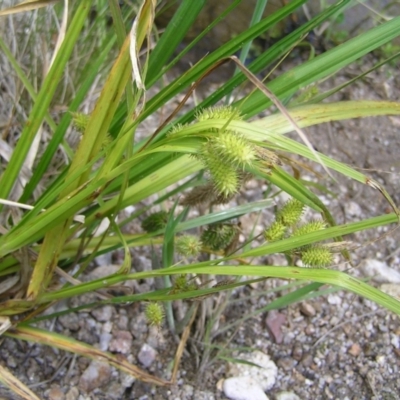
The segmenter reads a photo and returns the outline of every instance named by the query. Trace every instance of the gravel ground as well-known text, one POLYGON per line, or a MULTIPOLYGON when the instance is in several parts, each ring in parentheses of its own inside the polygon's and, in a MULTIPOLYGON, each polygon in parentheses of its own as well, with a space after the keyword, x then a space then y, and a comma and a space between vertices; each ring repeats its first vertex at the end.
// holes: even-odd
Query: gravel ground
MULTIPOLYGON (((326 287, 323 295, 278 311, 262 312, 219 334, 225 326, 270 303, 278 295, 270 290, 286 283, 278 280, 267 280, 233 292, 226 306, 213 327, 214 345, 226 346, 225 357, 242 359, 244 351, 259 358, 261 352, 270 368, 265 390, 269 399, 400 399, 400 321, 396 315, 352 294, 326 287)), ((225 295, 204 300, 183 356, 176 387, 162 388, 143 383, 105 364, 68 354, 53 348, 4 338, 0 348, 0 362, 31 388, 42 399, 60 400, 87 399, 196 399, 226 399, 223 379, 238 373, 236 367, 221 359, 205 364, 202 327, 208 311, 225 301, 225 295)), ((146 323, 142 303, 123 306, 107 306, 65 315, 54 321, 41 322, 39 326, 80 340, 116 354, 160 377, 170 378, 171 366, 179 341, 165 326, 161 329, 149 328, 146 323)), ((328 124, 307 130, 309 137, 318 149, 344 162, 367 169, 366 173, 381 182, 399 205, 400 155, 399 117, 383 117, 328 124)), ((338 258, 335 267, 341 270, 351 269, 351 274, 360 278, 376 275, 372 283, 400 296, 400 269, 399 232, 391 227, 353 234, 350 239, 362 246, 352 253, 353 267, 338 258)), ((337 183, 327 183, 329 189, 338 194, 337 198, 326 195, 321 196, 339 222, 350 222, 391 211, 378 191, 340 178, 337 183)), ((399 101, 400 85, 398 70, 385 69, 355 84, 342 95, 350 99, 387 99, 399 101)), ((86 279, 92 279, 112 272, 121 256, 117 253, 100 258, 86 279)), ((151 256, 145 248, 133 252, 133 272, 151 269, 151 256)), ((257 181, 251 181, 242 196, 245 201, 261 198, 263 189, 257 181)), ((94 294, 54 306, 53 311, 94 301, 94 294)), ((147 292, 157 283, 147 280, 133 284, 135 292, 147 292)), ((286 262, 280 255, 261 260, 269 264, 286 262)), ((13 399, 19 398, 0 386, 0 398, 13 399)), ((244 230, 252 224, 251 216, 241 220, 244 230)), ((189 306, 178 302, 176 309, 177 314, 189 306)), ((349 69, 336 83, 355 72, 349 69)), ((266 212, 264 218, 269 221, 273 214, 266 212)), ((250 393, 250 383, 245 389, 250 393)))

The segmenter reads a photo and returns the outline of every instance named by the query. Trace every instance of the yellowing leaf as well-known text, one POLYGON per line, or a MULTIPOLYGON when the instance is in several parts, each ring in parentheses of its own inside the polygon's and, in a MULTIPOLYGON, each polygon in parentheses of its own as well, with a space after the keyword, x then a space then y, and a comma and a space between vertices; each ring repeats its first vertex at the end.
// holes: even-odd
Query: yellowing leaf
POLYGON ((26 0, 21 3, 12 7, 10 7, 4 10, 0 11, 0 16, 2 16, 14 14, 21 12, 28 11, 48 6, 59 1, 60 0, 26 0))

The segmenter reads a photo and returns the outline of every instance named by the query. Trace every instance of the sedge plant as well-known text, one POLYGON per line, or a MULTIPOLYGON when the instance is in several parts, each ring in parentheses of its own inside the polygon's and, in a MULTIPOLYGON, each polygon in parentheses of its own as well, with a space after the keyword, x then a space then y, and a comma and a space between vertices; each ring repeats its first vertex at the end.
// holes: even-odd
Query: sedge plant
MULTIPOLYGON (((393 40, 399 33, 400 17, 395 17, 263 83, 256 75, 275 65, 313 30, 348 7, 350 0, 338 1, 258 55, 249 65, 245 66, 235 55, 255 39, 295 12, 307 0, 294 0, 266 18, 259 6, 250 27, 198 61, 175 79, 166 79, 169 71, 188 49, 195 48, 203 33, 179 53, 180 44, 205 5, 205 1, 182 0, 162 34, 158 36, 155 20, 158 9, 155 0, 142 0, 134 20, 123 15, 118 1, 99 2, 112 18, 113 25, 87 53, 89 57, 79 57, 79 69, 74 63, 76 51, 90 44, 100 20, 89 18, 92 0, 66 1, 53 6, 63 21, 52 61, 40 82, 32 82, 5 38, 0 39, 1 50, 28 99, 20 131, 7 161, 3 163, 0 177, 1 221, 0 254, 2 334, 8 337, 48 345, 80 355, 104 361, 146 382, 158 385, 169 385, 175 381, 182 349, 178 347, 172 376, 158 378, 114 355, 74 339, 36 327, 38 320, 55 318, 60 314, 40 315, 53 304, 129 281, 150 278, 163 278, 164 288, 141 294, 119 295, 84 306, 143 302, 149 325, 161 326, 166 318, 171 329, 179 332, 170 302, 181 299, 196 299, 246 284, 246 279, 278 278, 306 283, 298 293, 278 299, 274 307, 285 307, 325 284, 341 288, 371 300, 400 315, 400 302, 370 285, 332 267, 332 254, 338 251, 349 258, 344 236, 363 230, 398 223, 399 211, 387 192, 380 184, 360 172, 313 149, 301 128, 324 122, 370 116, 400 114, 400 104, 393 102, 361 101, 321 102, 341 88, 300 96, 309 88, 393 40), (286 161, 295 155, 322 164, 328 176, 332 171, 380 191, 393 211, 350 224, 337 225, 329 210, 313 192, 285 168, 286 161), (277 210, 275 220, 265 225, 262 241, 249 238, 246 246, 239 243, 240 227, 236 221, 243 215, 274 207, 274 202, 268 198, 240 205, 229 206, 249 179, 257 179, 289 195, 291 199, 277 210), (123 249, 124 258, 117 272, 101 279, 81 283, 80 276, 96 256, 123 249), (196 105, 188 102, 198 84, 226 62, 235 64, 238 72, 196 105), (139 245, 162 248, 161 265, 150 271, 131 273, 131 255, 139 245), (289 266, 257 264, 252 260, 282 252, 290 262, 289 266), (41 151, 31 152, 44 125, 51 134, 41 151), (305 207, 321 215, 318 220, 299 222, 305 207), (165 118, 153 130, 140 133, 157 114, 165 118), (59 120, 54 119, 50 107, 62 101, 64 112, 59 120), (127 234, 124 229, 132 221, 140 221, 141 233, 127 234), (72 129, 80 132, 77 148, 67 140, 72 129), (98 94, 93 107, 87 107, 86 101, 94 87, 98 94), (249 120, 272 106, 278 110, 268 116, 249 120), (227 277, 216 285, 206 285, 207 277, 227 277), (234 90, 244 82, 249 82, 255 90, 234 90), (61 90, 70 69, 73 85, 61 90), (301 142, 284 135, 294 130, 300 134, 301 142), (133 206, 135 210, 126 218, 121 212, 133 206), (196 207, 204 211, 196 217, 189 212, 196 207), (206 261, 197 261, 201 252, 209 255, 206 261), (177 106, 168 105, 183 93, 177 106), (203 276, 203 284, 196 281, 195 276, 203 276), (26 162, 33 153, 33 163, 26 162)), ((6 371, 1 376, 3 383, 28 399, 36 395, 6 371)), ((47 3, 31 1, 0 14, 3 19, 11 12, 28 12, 47 3)), ((190 314, 181 330, 185 341, 199 305, 189 308, 190 314)), ((236 0, 212 24, 217 24, 241 2, 236 0)))

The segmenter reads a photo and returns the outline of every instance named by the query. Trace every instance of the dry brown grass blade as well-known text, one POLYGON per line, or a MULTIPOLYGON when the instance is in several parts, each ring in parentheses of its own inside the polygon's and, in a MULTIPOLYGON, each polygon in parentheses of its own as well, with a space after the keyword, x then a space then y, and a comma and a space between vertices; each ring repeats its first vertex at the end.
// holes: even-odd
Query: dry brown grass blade
POLYGON ((12 326, 11 322, 9 317, 4 316, 0 316, 0 336, 12 326))
POLYGON ((366 176, 365 179, 365 183, 369 186, 377 190, 383 195, 390 205, 396 215, 397 215, 398 219, 398 223, 400 224, 400 211, 394 202, 389 194, 382 185, 381 185, 376 181, 366 176))
POLYGON ((104 352, 91 346, 63 336, 58 334, 45 331, 30 327, 25 326, 12 329, 5 333, 5 335, 17 339, 24 340, 51 346, 92 359, 105 362, 115 367, 124 372, 133 376, 141 381, 160 386, 166 386, 170 385, 170 382, 151 375, 136 366, 131 364, 122 356, 115 356, 110 353, 104 352))
POLYGON ((68 22, 68 14, 69 4, 68 0, 64 0, 64 8, 62 20, 54 51, 50 64, 49 68, 50 68, 54 61, 65 38, 68 22))
POLYGON ((178 370, 181 358, 188 339, 190 335, 190 330, 193 323, 197 314, 199 303, 197 303, 197 304, 193 311, 193 314, 189 322, 185 328, 182 334, 181 340, 178 346, 176 354, 174 361, 174 365, 171 380, 172 384, 175 384, 177 379, 178 370))
POLYGON ((18 13, 32 10, 48 6, 57 2, 61 0, 27 0, 15 6, 7 8, 7 9, 0 11, 0 16, 4 16, 18 13))
POLYGON ((14 376, 8 369, 1 365, 0 366, 0 382, 1 382, 16 394, 27 400, 40 400, 40 398, 35 395, 30 389, 14 376))
POLYGON ((233 61, 245 76, 263 93, 269 98, 278 109, 287 119, 313 154, 322 166, 329 176, 333 179, 333 177, 323 162, 321 158, 315 150, 305 134, 294 119, 292 117, 286 108, 277 97, 277 96, 266 87, 251 71, 246 68, 236 56, 229 57, 229 59, 233 61))

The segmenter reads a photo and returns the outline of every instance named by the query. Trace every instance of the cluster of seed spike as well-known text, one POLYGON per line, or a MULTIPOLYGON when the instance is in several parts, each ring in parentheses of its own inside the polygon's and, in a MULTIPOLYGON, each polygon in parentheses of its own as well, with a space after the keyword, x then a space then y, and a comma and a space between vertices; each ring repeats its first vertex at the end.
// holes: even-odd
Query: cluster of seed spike
MULTIPOLYGON (((264 236, 267 241, 272 242, 288 237, 300 237, 309 233, 318 231, 326 228, 326 223, 321 220, 314 220, 301 224, 299 222, 304 210, 304 204, 295 199, 291 199, 276 213, 275 220, 264 232, 264 236)), ((332 264, 333 260, 332 250, 327 246, 321 245, 309 245, 297 249, 293 252, 300 256, 302 261, 303 265, 308 267, 323 268, 327 267, 332 264)))
MULTIPOLYGON (((195 188, 183 199, 182 204, 191 206, 203 203, 216 204, 223 204, 229 202, 237 193, 244 182, 248 179, 250 174, 244 171, 253 165, 255 161, 259 161, 271 167, 277 164, 279 160, 275 154, 252 143, 243 135, 230 129, 229 130, 229 121, 226 128, 210 128, 203 134, 207 135, 207 140, 201 147, 199 152, 196 156, 203 164, 205 169, 209 174, 209 182, 199 187, 195 188)), ((243 120, 238 110, 230 106, 222 106, 220 107, 214 107, 202 110, 196 117, 199 122, 210 120, 224 120, 233 121, 243 120)))
POLYGON ((228 248, 235 239, 238 233, 238 226, 231 224, 213 224, 208 226, 201 236, 201 240, 204 245, 214 251, 224 250, 224 249, 228 248))

